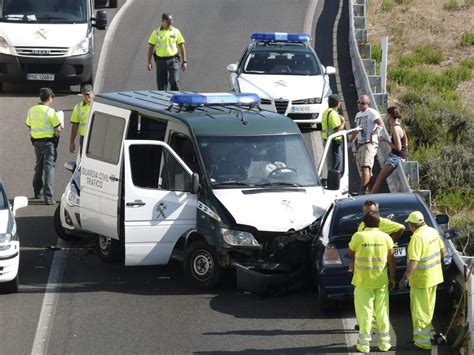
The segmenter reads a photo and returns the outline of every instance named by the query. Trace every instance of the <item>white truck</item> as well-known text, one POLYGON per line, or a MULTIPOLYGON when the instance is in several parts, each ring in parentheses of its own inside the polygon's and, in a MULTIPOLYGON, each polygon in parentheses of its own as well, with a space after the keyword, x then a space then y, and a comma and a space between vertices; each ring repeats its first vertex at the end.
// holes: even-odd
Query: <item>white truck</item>
POLYGON ((37 82, 44 84, 80 85, 93 82, 94 34, 94 28, 104 31, 107 27, 107 14, 105 10, 99 10, 93 16, 93 10, 106 7, 112 8, 117 6, 117 0, 52 0, 0 0, 0 92, 4 88, 4 83, 37 82))

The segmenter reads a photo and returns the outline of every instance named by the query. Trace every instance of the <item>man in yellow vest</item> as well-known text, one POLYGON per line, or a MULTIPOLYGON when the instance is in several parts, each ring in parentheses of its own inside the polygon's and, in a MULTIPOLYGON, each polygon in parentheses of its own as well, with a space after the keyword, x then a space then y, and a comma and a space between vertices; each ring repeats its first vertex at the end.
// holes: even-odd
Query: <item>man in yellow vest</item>
POLYGON ((40 102, 29 109, 26 120, 26 126, 30 129, 31 140, 35 150, 36 159, 35 172, 33 179, 33 187, 36 200, 44 198, 46 205, 52 205, 55 203, 53 199, 54 186, 55 145, 56 139, 59 135, 61 130, 61 122, 58 117, 55 110, 51 107, 54 95, 50 88, 40 88, 40 102))
POLYGON ((377 212, 370 211, 364 215, 365 230, 354 234, 349 244, 349 253, 355 258, 354 275, 351 283, 355 286, 354 295, 354 300, 356 316, 359 326, 359 333, 356 347, 358 351, 365 353, 370 352, 370 345, 372 330, 372 322, 374 315, 380 340, 378 345, 379 351, 388 351, 391 347, 390 341, 389 302, 389 290, 395 286, 395 279, 396 267, 393 255, 393 241, 389 235, 378 230, 380 218, 377 212))
POLYGON ((410 304, 413 328, 413 343, 415 347, 419 349, 430 350, 432 346, 431 342, 432 320, 434 312, 436 300, 436 293, 437 285, 443 282, 442 262, 445 254, 444 243, 436 230, 426 225, 423 214, 418 211, 414 211, 408 217, 406 221, 410 229, 413 233, 408 248, 408 265, 405 273, 399 284, 400 289, 405 290, 409 281, 410 289, 410 304))
MULTIPOLYGON (((380 221, 378 229, 383 232, 389 235, 393 240, 395 244, 401 236, 405 232, 405 228, 403 224, 398 223, 387 218, 380 217, 380 221)), ((379 213, 379 205, 376 201, 370 200, 366 200, 363 205, 363 213, 364 215, 370 211, 379 213)), ((365 227, 365 223, 362 221, 358 227, 358 232, 363 231, 365 227)))
POLYGON ((168 82, 169 84, 169 90, 175 91, 179 91, 179 63, 180 59, 179 52, 180 50, 182 62, 181 67, 183 71, 187 69, 187 57, 184 39, 179 29, 172 26, 173 18, 170 14, 163 13, 161 26, 157 29, 153 31, 148 40, 149 47, 147 53, 147 67, 148 71, 152 71, 152 55, 155 59, 156 67, 156 77, 158 90, 168 90, 168 82))
POLYGON ((84 137, 86 132, 90 109, 94 95, 92 85, 86 83, 81 89, 81 93, 83 97, 83 101, 77 104, 74 108, 71 117, 71 121, 72 125, 71 130, 70 145, 69 149, 71 153, 74 153, 76 148, 75 141, 78 131, 80 136, 79 141, 79 146, 80 154, 82 154, 82 150, 84 137))
MULTIPOLYGON (((343 116, 339 115, 338 111, 340 110, 341 104, 341 100, 338 94, 333 94, 328 97, 328 107, 322 114, 321 119, 322 135, 324 146, 327 140, 330 135, 345 128, 345 121, 343 116)), ((338 171, 341 167, 341 146, 342 137, 339 137, 332 141, 331 150, 331 157, 332 161, 331 168, 338 171)))

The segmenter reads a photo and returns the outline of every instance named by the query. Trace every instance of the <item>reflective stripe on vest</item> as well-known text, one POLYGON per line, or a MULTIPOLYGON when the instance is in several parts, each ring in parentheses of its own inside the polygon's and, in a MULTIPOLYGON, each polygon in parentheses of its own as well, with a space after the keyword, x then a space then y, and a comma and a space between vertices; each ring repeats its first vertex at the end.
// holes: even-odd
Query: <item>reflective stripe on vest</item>
POLYGON ((438 260, 430 264, 426 264, 422 265, 418 264, 417 269, 421 270, 425 270, 430 269, 436 266, 441 264, 441 260, 438 260))
POLYGON ((80 103, 76 105, 76 108, 79 116, 80 122, 80 126, 84 127, 87 126, 87 120, 84 120, 84 116, 82 111, 81 108, 81 103, 80 103))
POLYGON ((420 262, 425 262, 433 259, 438 256, 440 256, 440 252, 438 251, 436 252, 431 255, 427 257, 422 258, 421 257, 420 262))
POLYGON ((421 335, 431 335, 431 331, 429 330, 423 330, 419 331, 414 331, 413 334, 414 336, 421 335))
POLYGON ((160 37, 160 28, 159 28, 155 30, 155 31, 157 38, 157 45, 155 46, 155 50, 158 49, 175 49, 177 50, 176 36, 177 34, 176 30, 173 28, 172 27, 172 31, 175 38, 174 42, 169 45, 165 44, 161 44, 160 37))
POLYGON ((376 258, 378 257, 370 258, 360 257, 356 257, 355 260, 357 261, 366 262, 370 262, 374 261, 379 262, 384 262, 388 259, 384 258, 376 258))
POLYGON ((41 112, 33 110, 33 112, 29 111, 28 115, 31 122, 30 125, 30 129, 32 133, 54 133, 54 129, 49 123, 49 114, 51 110, 51 108, 47 108, 47 109, 44 113, 44 118, 43 116, 43 112, 41 112), (44 121, 44 126, 43 128, 39 127, 36 125, 40 122, 36 122, 41 120, 44 121))
POLYGON ((357 265, 357 263, 355 267, 359 269, 370 270, 381 270, 385 269, 386 266, 372 265, 357 265))

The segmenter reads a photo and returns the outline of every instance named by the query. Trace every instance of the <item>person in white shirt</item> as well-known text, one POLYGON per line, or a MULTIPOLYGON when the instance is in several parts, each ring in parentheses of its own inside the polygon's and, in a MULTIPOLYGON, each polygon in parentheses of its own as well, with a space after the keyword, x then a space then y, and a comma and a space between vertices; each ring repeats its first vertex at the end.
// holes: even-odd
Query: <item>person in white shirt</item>
POLYGON ((378 147, 378 131, 384 127, 383 121, 378 111, 370 107, 370 98, 366 95, 361 95, 357 103, 359 111, 356 115, 355 120, 357 126, 362 128, 361 131, 353 134, 350 140, 353 142, 356 140, 357 151, 356 158, 357 167, 361 174, 361 181, 359 193, 362 195, 371 190, 373 183, 373 175, 372 170, 378 147))

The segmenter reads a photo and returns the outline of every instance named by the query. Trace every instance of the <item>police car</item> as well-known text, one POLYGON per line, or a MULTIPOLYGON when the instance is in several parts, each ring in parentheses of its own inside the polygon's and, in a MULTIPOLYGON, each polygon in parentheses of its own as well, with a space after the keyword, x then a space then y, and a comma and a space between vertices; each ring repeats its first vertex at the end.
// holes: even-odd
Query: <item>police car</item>
POLYGON ((28 199, 23 196, 14 197, 13 206, 11 206, 6 194, 3 181, 0 178, 0 291, 10 293, 14 293, 18 291, 19 278, 18 276, 20 253, 20 243, 17 231, 17 226, 15 220, 15 215, 17 210, 28 205, 28 199))
POLYGON ((92 106, 79 169, 69 166, 73 176, 63 195, 55 220, 60 237, 67 239, 86 233, 95 238, 99 257, 107 261, 120 260, 131 266, 167 264, 172 257, 184 262, 186 274, 191 283, 202 288, 210 288, 216 285, 224 274, 224 269, 236 268, 243 289, 263 284, 260 277, 269 280, 272 275, 291 274, 307 265, 311 241, 315 233, 315 222, 335 198, 346 196, 348 191, 347 135, 352 131, 342 131, 330 136, 318 170, 314 165, 301 133, 296 124, 286 117, 259 108, 259 97, 254 94, 206 94, 152 91, 105 93, 97 95, 92 106), (330 170, 330 142, 341 135, 344 155, 341 171, 330 170))
POLYGON ((269 33, 255 33, 250 36, 252 41, 239 62, 227 66, 230 76, 232 90, 236 92, 252 92, 260 95, 262 108, 286 115, 299 124, 307 124, 316 125, 321 123, 321 114, 327 107, 327 98, 331 93, 328 75, 336 73, 335 68, 330 66, 326 67, 322 66, 315 51, 310 45, 311 37, 307 34, 269 33))

